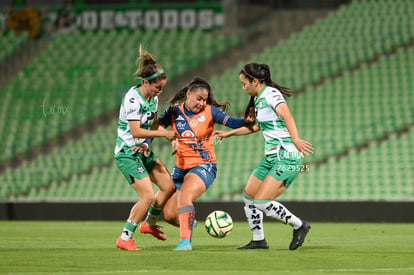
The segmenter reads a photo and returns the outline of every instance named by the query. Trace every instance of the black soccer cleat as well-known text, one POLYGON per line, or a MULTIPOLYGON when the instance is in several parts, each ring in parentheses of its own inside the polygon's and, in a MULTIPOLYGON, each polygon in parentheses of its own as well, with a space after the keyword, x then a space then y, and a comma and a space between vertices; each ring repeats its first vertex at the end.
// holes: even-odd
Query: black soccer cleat
POLYGON ((243 246, 238 247, 237 249, 268 249, 269 247, 265 239, 258 241, 251 241, 247 244, 243 246))
POLYGON ((309 231, 311 227, 309 223, 306 221, 302 220, 302 225, 300 228, 293 230, 293 237, 289 247, 290 250, 294 250, 301 246, 303 243, 307 234, 309 231))

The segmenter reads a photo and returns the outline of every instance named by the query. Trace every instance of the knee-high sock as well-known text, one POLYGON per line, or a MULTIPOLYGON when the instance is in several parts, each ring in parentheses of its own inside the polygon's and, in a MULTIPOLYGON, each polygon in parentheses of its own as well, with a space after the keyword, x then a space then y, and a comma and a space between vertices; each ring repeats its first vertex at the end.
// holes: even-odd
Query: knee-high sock
POLYGON ((286 224, 288 224, 292 225, 294 229, 299 229, 302 225, 302 221, 298 217, 293 214, 284 206, 280 203, 276 201, 272 200, 254 200, 254 205, 259 209, 267 216, 274 218, 286 224))
POLYGON ((160 215, 162 211, 161 209, 157 208, 153 205, 151 205, 148 211, 146 219, 146 223, 150 226, 151 226, 155 225, 158 220, 160 215))
POLYGON ((262 240, 264 239, 263 218, 263 213, 259 209, 258 210, 254 204, 253 198, 250 197, 244 193, 243 194, 243 201, 245 205, 244 208, 245 213, 250 229, 252 232, 254 241, 262 240))
POLYGON ((121 239, 125 241, 127 241, 133 238, 133 235, 137 227, 137 224, 132 221, 128 219, 126 222, 121 235, 121 239))
POLYGON ((179 213, 180 233, 180 239, 185 239, 189 240, 191 239, 192 229, 195 217, 195 209, 193 205, 186 205, 188 206, 180 207, 179 209, 179 213))

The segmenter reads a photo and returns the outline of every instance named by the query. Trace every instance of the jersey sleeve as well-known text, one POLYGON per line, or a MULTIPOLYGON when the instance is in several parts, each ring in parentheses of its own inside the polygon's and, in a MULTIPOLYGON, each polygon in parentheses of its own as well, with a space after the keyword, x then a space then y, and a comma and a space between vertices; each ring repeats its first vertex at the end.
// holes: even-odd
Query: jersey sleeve
POLYGON ((171 125, 175 106, 169 106, 157 119, 160 125, 161 125, 165 128, 166 128, 171 125))
POLYGON ((214 123, 215 122, 234 129, 234 128, 238 128, 244 125, 245 124, 245 120, 243 119, 235 118, 230 116, 218 108, 214 106, 211 106, 211 110, 214 123))
POLYGON ((284 103, 286 102, 283 96, 280 91, 275 88, 272 88, 271 93, 266 98, 267 102, 272 109, 275 109, 280 103, 284 103))
POLYGON ((142 116, 139 111, 140 111, 140 105, 137 99, 133 97, 125 97, 124 102, 124 107, 126 114, 126 119, 129 121, 133 121, 133 120, 137 121, 141 120, 142 116))

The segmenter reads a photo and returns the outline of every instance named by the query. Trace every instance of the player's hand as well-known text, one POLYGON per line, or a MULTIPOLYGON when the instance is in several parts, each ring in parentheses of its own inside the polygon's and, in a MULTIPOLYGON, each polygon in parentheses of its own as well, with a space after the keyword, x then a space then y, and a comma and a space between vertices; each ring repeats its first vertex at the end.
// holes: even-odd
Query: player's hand
POLYGON ((176 154, 179 148, 179 143, 177 139, 175 139, 171 141, 172 149, 172 154, 171 154, 172 156, 176 154))
POLYGON ((149 146, 147 144, 143 143, 143 144, 136 146, 131 147, 130 150, 136 152, 140 153, 144 153, 144 156, 147 157, 149 156, 148 153, 149 146))
POLYGON ((168 130, 163 130, 165 131, 164 133, 164 137, 170 141, 174 140, 176 137, 176 133, 174 131, 168 130))
POLYGON ((254 122, 255 120, 255 114, 254 109, 252 106, 249 110, 249 112, 247 116, 246 118, 245 116, 245 121, 248 123, 254 122))
POLYGON ((225 138, 229 137, 228 131, 218 130, 217 130, 213 132, 213 135, 216 140, 223 140, 221 139, 225 138))
POLYGON ((313 154, 314 147, 313 149, 312 144, 304 140, 298 139, 295 140, 292 140, 292 141, 295 146, 299 151, 300 152, 306 156, 308 156, 308 154, 313 154))

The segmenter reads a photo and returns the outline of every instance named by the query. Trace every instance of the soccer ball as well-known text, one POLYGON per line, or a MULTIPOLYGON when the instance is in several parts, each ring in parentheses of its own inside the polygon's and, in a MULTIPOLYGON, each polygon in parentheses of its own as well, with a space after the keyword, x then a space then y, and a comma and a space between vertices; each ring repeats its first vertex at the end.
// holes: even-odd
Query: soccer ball
POLYGON ((230 234, 231 231, 233 227, 233 223, 232 219, 230 215, 224 211, 218 210, 212 212, 206 217, 205 224, 206 231, 212 236, 216 238, 222 238, 230 234))

